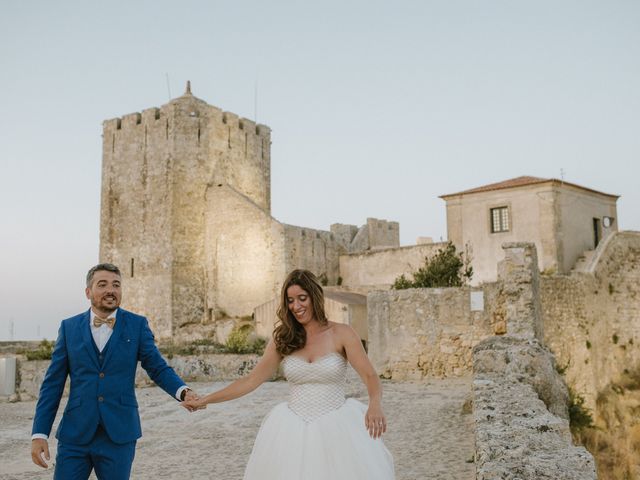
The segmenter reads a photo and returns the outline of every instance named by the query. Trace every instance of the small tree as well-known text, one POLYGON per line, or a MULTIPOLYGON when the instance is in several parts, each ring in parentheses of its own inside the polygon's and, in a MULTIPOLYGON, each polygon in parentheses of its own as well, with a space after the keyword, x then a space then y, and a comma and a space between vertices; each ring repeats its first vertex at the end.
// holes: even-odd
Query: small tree
POLYGON ((393 289, 422 288, 451 287, 461 286, 467 283, 471 278, 473 274, 473 270, 470 264, 471 259, 469 253, 457 252, 455 246, 449 241, 446 246, 439 249, 433 257, 425 257, 425 265, 412 274, 413 280, 407 279, 403 274, 395 280, 392 286, 393 289))

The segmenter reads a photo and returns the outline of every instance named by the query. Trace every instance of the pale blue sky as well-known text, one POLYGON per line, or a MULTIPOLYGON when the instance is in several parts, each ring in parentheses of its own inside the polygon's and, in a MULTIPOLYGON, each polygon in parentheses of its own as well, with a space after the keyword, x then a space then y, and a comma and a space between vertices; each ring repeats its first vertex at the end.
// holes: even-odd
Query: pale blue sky
POLYGON ((0 5, 0 217, 3 223, 0 238, 0 339, 8 339, 12 320, 15 339, 54 338, 60 319, 86 309, 82 280, 87 269, 97 262, 102 120, 164 104, 168 101, 167 73, 173 98, 182 94, 186 80, 192 80, 194 94, 213 105, 253 119, 255 83, 258 87, 257 120, 272 127, 272 216, 285 223, 323 229, 336 222, 362 225, 369 216, 399 221, 402 244, 413 244, 417 236, 446 237, 445 209, 439 195, 523 175, 558 178, 562 168, 568 181, 619 195, 619 226, 640 231, 640 166, 640 3, 635 1, 428 1, 202 1, 4 2, 0 5))

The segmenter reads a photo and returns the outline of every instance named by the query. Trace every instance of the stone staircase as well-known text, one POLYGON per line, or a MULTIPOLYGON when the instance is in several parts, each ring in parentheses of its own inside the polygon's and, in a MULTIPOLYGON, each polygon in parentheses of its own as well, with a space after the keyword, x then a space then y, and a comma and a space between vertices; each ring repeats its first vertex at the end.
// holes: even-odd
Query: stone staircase
POLYGON ((587 250, 582 253, 577 259, 575 264, 572 270, 574 272, 587 272, 595 256, 596 250, 592 249, 593 250, 587 250))

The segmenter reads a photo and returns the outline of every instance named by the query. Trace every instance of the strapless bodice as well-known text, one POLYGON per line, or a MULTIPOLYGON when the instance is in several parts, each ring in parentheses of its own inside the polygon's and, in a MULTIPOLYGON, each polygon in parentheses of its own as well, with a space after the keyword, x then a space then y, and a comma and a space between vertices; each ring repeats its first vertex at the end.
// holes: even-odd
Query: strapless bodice
POLYGON ((310 422, 321 416, 338 408, 345 403, 345 385, 347 361, 337 351, 323 356, 313 362, 309 362, 302 358, 295 355, 288 355, 283 361, 283 370, 290 386, 290 392, 288 404, 289 408, 306 422, 310 422))

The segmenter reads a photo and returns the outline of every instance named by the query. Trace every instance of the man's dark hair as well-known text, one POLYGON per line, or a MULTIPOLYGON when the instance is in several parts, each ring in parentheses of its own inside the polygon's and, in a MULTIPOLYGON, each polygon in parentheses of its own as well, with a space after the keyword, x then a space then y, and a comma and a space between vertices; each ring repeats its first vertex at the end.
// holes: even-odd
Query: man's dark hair
POLYGON ((118 267, 110 263, 101 263, 91 268, 88 272, 86 278, 86 283, 87 287, 90 287, 94 276, 95 272, 100 271, 107 271, 115 273, 119 276, 121 276, 121 273, 118 267))

